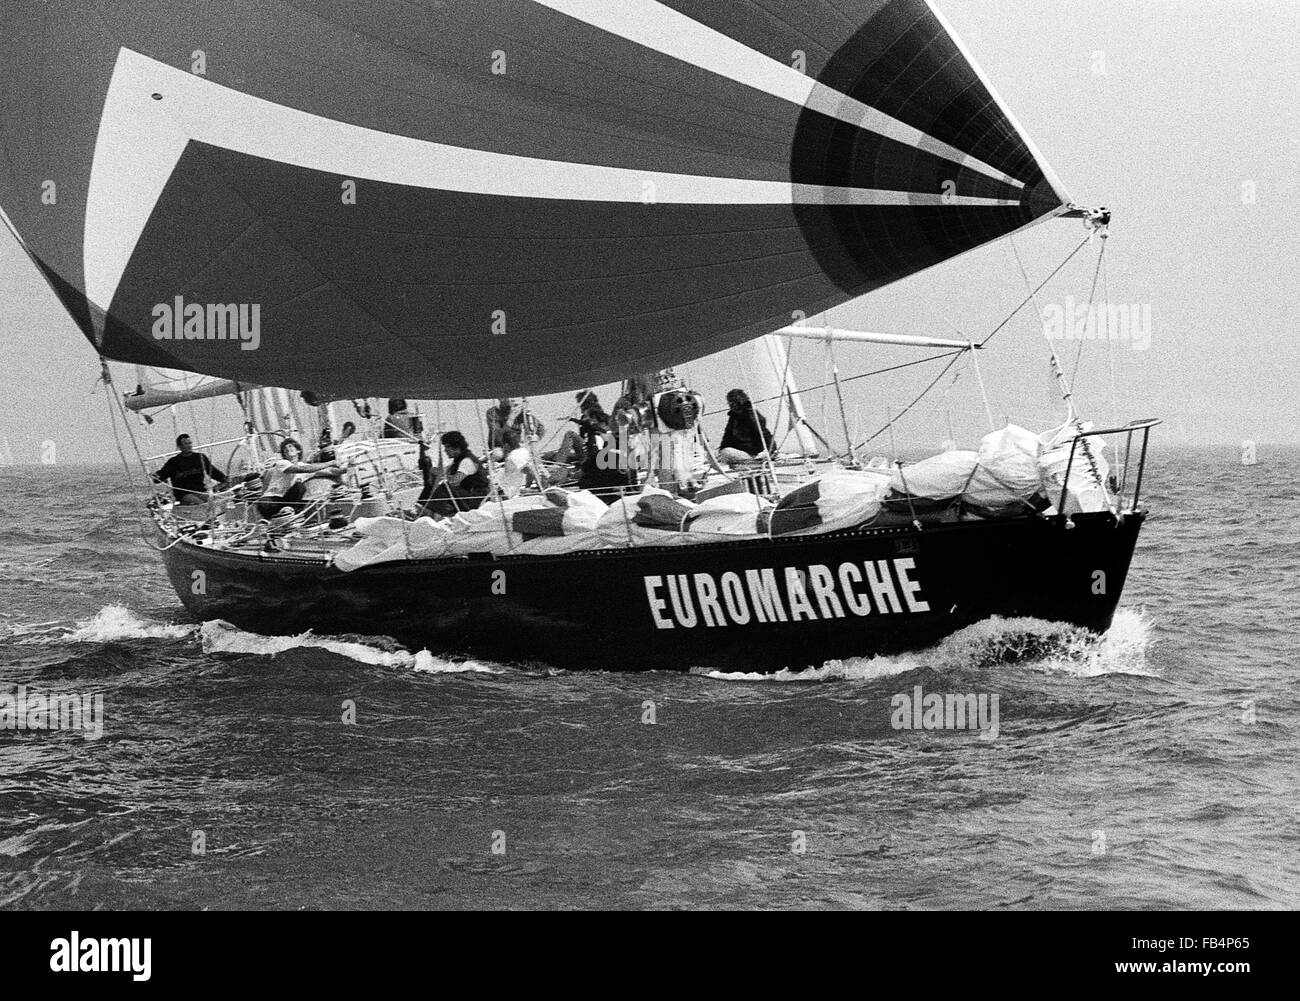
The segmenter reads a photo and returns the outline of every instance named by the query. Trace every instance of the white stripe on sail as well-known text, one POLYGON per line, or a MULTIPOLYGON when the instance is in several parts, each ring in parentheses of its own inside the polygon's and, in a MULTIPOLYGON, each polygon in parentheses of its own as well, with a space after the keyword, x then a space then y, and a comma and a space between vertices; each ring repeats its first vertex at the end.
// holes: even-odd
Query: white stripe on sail
POLYGON ((101 119, 88 191, 84 240, 86 294, 91 301, 107 309, 153 209, 190 140, 261 158, 345 177, 440 190, 503 196, 601 202, 712 205, 806 204, 884 206, 1015 206, 1008 200, 669 173, 525 157, 468 149, 397 135, 329 119, 245 94, 123 48, 119 53, 101 119))
POLYGON ((926 0, 927 6, 977 76, 1000 111, 1025 145, 1059 200, 1063 207, 1072 201, 1056 173, 1043 156, 1028 134, 1021 126, 1008 105, 997 92, 990 78, 986 75, 962 40, 932 0, 926 0))
POLYGON ((853 98, 824 85, 803 73, 654 0, 533 0, 539 4, 647 48, 783 100, 806 107, 862 129, 936 155, 1019 189, 1023 183, 970 155, 853 98))

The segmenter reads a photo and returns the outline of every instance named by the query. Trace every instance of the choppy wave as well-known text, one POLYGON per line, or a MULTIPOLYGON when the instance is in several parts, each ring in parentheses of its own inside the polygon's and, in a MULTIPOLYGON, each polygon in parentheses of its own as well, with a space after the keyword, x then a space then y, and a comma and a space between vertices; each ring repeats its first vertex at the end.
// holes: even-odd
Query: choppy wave
POLYGON ((777 682, 868 681, 924 669, 945 671, 1014 665, 1021 668, 1089 677, 1111 674, 1153 675, 1146 658, 1151 641, 1151 624, 1142 610, 1121 609, 1116 613, 1111 628, 1101 636, 1079 627, 1032 618, 989 618, 958 631, 925 651, 828 661, 819 668, 796 671, 784 670, 770 674, 701 669, 691 672, 719 680, 777 682))
POLYGON ((193 634, 198 627, 187 624, 168 624, 147 621, 125 606, 114 604, 101 608, 92 618, 72 623, 62 620, 17 625, 9 628, 4 638, 27 644, 74 643, 106 643, 140 639, 179 639, 193 634))
POLYGON ((296 649, 318 648, 366 665, 396 668, 406 668, 425 673, 501 673, 497 669, 472 661, 454 661, 442 659, 425 650, 412 653, 403 649, 385 649, 393 645, 379 638, 340 639, 316 635, 310 632, 294 636, 268 636, 244 631, 222 620, 212 620, 203 623, 199 630, 204 654, 217 653, 274 656, 296 649))
MULTIPOLYGON (((1078 627, 1031 618, 991 618, 962 629, 925 651, 832 660, 818 668, 770 673, 726 672, 699 667, 690 673, 724 681, 800 682, 868 681, 924 669, 943 671, 1013 665, 1025 669, 1062 673, 1083 678, 1112 674, 1152 675, 1146 659, 1153 629, 1141 610, 1120 609, 1107 633, 1100 636, 1078 627)), ((12 627, 6 637, 22 643, 102 643, 151 639, 182 639, 197 634, 203 653, 239 654, 272 657, 296 649, 318 648, 362 664, 436 674, 475 673, 503 674, 504 666, 438 657, 426 649, 413 653, 382 637, 331 637, 311 633, 289 636, 270 636, 244 631, 223 620, 212 620, 199 625, 150 622, 121 605, 108 605, 89 619, 71 625, 61 620, 12 627)))
POLYGON ((145 621, 125 607, 118 605, 109 605, 102 609, 91 620, 81 623, 64 638, 70 642, 109 642, 130 639, 170 639, 186 637, 194 632, 195 626, 187 624, 162 624, 145 621))
POLYGON ((149 621, 124 606, 114 604, 103 607, 89 619, 70 623, 65 619, 11 626, 2 634, 3 638, 29 645, 110 643, 134 640, 171 640, 197 636, 203 653, 218 653, 273 656, 297 649, 321 649, 366 665, 411 669, 423 673, 502 673, 503 669, 472 661, 455 661, 441 658, 424 649, 413 653, 382 637, 342 638, 316 635, 310 632, 293 636, 267 636, 241 630, 222 620, 212 620, 200 624, 172 624, 149 621))

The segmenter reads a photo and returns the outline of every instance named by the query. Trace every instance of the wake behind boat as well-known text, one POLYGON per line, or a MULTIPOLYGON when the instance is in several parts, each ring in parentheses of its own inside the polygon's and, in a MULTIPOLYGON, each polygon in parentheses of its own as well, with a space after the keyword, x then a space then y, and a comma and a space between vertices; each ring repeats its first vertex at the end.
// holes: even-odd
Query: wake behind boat
MULTIPOLYGON (((1106 630, 1116 609, 1138 535, 1149 420, 1099 430, 1081 418, 1054 349, 1050 357, 1066 415, 1047 432, 992 426, 977 446, 905 464, 850 429, 838 366, 829 384, 841 427, 812 427, 787 354, 796 340, 883 345, 937 363, 972 365, 988 341, 822 328, 801 320, 1042 221, 1082 219, 1088 245, 1104 248, 1110 212, 1076 206, 944 21, 925 0, 887 0, 854 21, 791 1, 781 17, 737 24, 721 4, 523 4, 432 10, 399 31, 374 10, 304 26, 272 11, 253 21, 221 12, 203 23, 204 60, 195 60, 193 16, 164 1, 117 14, 110 33, 95 13, 58 12, 59 29, 84 35, 83 56, 54 74, 38 50, 4 41, 5 91, 50 114, 6 116, 0 128, 11 166, 0 178, 4 218, 103 360, 138 367, 129 408, 154 413, 228 393, 242 406, 240 487, 210 494, 203 459, 181 459, 202 485, 147 504, 166 572, 189 612, 266 633, 377 632, 440 652, 588 667, 769 670, 921 647, 989 615, 1030 616, 1106 630), (469 452, 469 437, 441 426, 437 445, 420 427, 376 418, 367 399, 400 395, 425 401, 498 399, 517 416, 524 464, 469 452), (758 409, 732 406, 742 434, 715 443, 704 430, 706 400, 671 367, 719 351, 765 351, 773 390, 749 386, 755 407, 775 406, 783 440, 768 440, 758 409), (619 381, 624 395, 611 414, 582 405, 575 432, 547 454, 531 397, 619 381), (47 165, 42 148, 71 160, 58 213, 31 203, 47 165), (320 454, 306 461, 287 444, 309 426, 320 454), (354 437, 336 433, 349 400, 363 429, 354 437), (592 52, 581 75, 555 52, 592 52), (494 53, 487 70, 463 54, 494 53), (448 447, 446 471, 429 454, 448 447)), ((52 12, 26 8, 17 38, 53 36, 52 12)))

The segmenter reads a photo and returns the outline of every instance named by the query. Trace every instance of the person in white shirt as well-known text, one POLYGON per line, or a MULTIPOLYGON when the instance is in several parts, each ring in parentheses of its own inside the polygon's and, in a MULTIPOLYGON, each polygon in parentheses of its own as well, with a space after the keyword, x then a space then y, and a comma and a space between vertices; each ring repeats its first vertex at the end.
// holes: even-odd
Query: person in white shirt
POLYGON ((264 491, 256 505, 259 514, 268 520, 278 514, 283 507, 297 508, 302 500, 305 487, 299 476, 305 474, 322 474, 331 478, 341 478, 345 471, 343 467, 331 462, 305 463, 301 461, 302 448, 294 438, 287 438, 280 446, 280 458, 269 465, 263 472, 264 491))
POLYGON ((533 458, 531 452, 521 444, 521 434, 516 428, 505 428, 501 435, 504 454, 503 464, 498 476, 498 484, 505 498, 515 498, 528 484, 537 482, 533 469, 533 458))

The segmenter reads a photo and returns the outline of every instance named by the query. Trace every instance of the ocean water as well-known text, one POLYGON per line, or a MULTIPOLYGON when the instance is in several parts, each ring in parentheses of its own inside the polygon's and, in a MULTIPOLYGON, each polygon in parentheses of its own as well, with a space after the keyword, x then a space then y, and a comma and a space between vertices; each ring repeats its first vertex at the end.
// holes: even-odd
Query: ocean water
POLYGON ((140 540, 133 501, 116 469, 0 468, 0 692, 102 696, 102 733, 0 730, 0 906, 11 908, 1293 908, 1300 905, 1300 520, 1300 450, 1261 450, 1261 465, 1243 470, 1232 450, 1169 450, 1157 435, 1145 491, 1151 510, 1114 628, 1101 639, 1033 620, 984 622, 914 655, 827 664, 819 671, 761 679, 744 676, 538 672, 495 663, 454 663, 374 637, 258 637, 218 623, 187 622, 154 554, 140 540), (895 729, 894 698, 923 692, 998 696, 998 731, 895 729))

